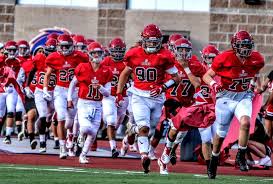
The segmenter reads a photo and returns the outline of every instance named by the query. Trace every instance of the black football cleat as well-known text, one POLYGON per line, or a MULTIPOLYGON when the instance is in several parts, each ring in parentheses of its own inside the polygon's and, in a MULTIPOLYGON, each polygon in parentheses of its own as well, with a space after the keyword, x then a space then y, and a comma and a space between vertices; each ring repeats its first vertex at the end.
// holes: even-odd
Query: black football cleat
POLYGON ((245 149, 238 149, 237 156, 236 154, 235 166, 239 167, 241 171, 247 172, 249 170, 249 166, 247 164, 247 160, 246 162, 245 155, 247 150, 245 149))
POLYGON ((216 178, 217 168, 219 160, 219 156, 212 156, 209 164, 207 172, 209 179, 214 179, 216 178))

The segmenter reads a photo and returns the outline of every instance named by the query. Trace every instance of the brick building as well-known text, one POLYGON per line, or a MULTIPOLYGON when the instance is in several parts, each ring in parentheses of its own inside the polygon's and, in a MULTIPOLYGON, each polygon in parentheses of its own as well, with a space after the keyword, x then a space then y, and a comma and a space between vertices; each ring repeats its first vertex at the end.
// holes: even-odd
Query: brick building
POLYGON ((174 32, 180 32, 189 36, 194 46, 194 53, 198 54, 202 47, 208 43, 216 44, 220 50, 230 47, 229 42, 233 33, 241 29, 249 31, 254 37, 256 49, 263 53, 266 59, 266 66, 264 70, 265 73, 272 69, 273 61, 273 0, 260 0, 260 5, 247 5, 244 0, 210 0, 210 7, 208 12, 166 10, 162 11, 150 10, 138 10, 128 8, 128 0, 98 0, 98 6, 94 8, 86 7, 51 6, 41 5, 27 5, 17 4, 15 0, 0 0, 0 41, 6 41, 10 39, 18 40, 23 38, 29 40, 37 34, 39 29, 56 26, 65 27, 73 32, 83 34, 90 38, 96 39, 102 43, 107 44, 111 38, 118 36, 124 38, 128 46, 133 44, 140 38, 139 33, 147 23, 157 23, 166 36, 174 32))

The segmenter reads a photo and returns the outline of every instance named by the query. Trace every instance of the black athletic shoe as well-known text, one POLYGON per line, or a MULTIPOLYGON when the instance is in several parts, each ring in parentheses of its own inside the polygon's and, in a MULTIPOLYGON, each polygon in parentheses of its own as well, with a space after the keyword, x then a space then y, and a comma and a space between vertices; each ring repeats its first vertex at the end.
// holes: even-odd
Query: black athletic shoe
POLYGON ((35 139, 30 142, 30 146, 32 150, 36 149, 37 143, 37 141, 35 139))
POLYGON ((4 144, 11 144, 11 140, 10 136, 6 136, 3 141, 4 144))
POLYGON ((216 177, 217 168, 219 160, 219 156, 212 156, 211 158, 207 172, 209 179, 215 179, 216 177))
POLYGON ((55 142, 53 149, 60 149, 59 140, 55 140, 54 142, 55 142))
POLYGON ((45 153, 46 151, 46 142, 40 142, 40 147, 39 152, 41 153, 45 153))
POLYGON ((246 162, 245 155, 247 150, 245 149, 238 149, 237 156, 236 154, 235 166, 238 166, 239 167, 241 171, 247 171, 249 170, 249 166, 247 164, 247 160, 246 162))
POLYGON ((150 169, 150 162, 151 162, 149 157, 147 156, 145 157, 143 157, 142 160, 142 166, 144 170, 144 173, 147 174, 149 173, 150 169))
POLYGON ((115 149, 113 149, 112 152, 112 158, 114 159, 118 157, 119 155, 119 151, 118 151, 115 149))
POLYGON ((172 151, 170 154, 170 161, 172 165, 175 165, 177 161, 176 153, 172 151))

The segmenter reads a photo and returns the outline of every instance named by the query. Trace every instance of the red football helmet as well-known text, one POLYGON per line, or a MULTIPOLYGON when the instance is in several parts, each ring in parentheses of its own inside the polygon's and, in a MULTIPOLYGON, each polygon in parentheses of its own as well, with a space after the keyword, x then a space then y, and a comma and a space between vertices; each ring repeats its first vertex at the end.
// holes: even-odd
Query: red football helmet
POLYGON ((241 57, 246 57, 250 56, 254 48, 254 44, 252 36, 246 31, 242 30, 236 32, 233 36, 231 40, 231 45, 233 49, 236 53, 237 54, 241 57))
POLYGON ((169 36, 169 37, 167 45, 168 43, 168 49, 172 52, 174 53, 175 47, 174 49, 174 45, 175 41, 181 38, 183 38, 183 36, 181 34, 176 33, 172 34, 169 36))
POLYGON ((47 40, 45 44, 44 50, 46 55, 48 55, 53 52, 57 51, 57 40, 52 38, 51 38, 47 40))
POLYGON ((18 46, 17 48, 17 43, 14 41, 8 41, 5 43, 4 50, 5 48, 5 53, 6 53, 8 58, 10 59, 14 59, 16 57, 18 49, 17 51, 18 46))
POLYGON ((74 50, 73 41, 70 35, 66 34, 63 34, 57 37, 59 38, 57 39, 58 43, 58 52, 59 52, 65 56, 70 55, 73 51, 74 50))
POLYGON ((154 53, 160 50, 162 45, 162 41, 163 39, 161 31, 155 24, 150 24, 146 26, 141 34, 142 40, 142 46, 147 53, 154 53))
POLYGON ((184 38, 179 38, 181 39, 176 40, 174 44, 175 48, 175 52, 176 58, 182 60, 186 60, 191 59, 192 55, 192 44, 188 39, 184 38))
POLYGON ((104 52, 101 44, 97 42, 92 42, 92 43, 88 45, 87 50, 88 50, 88 54, 90 58, 92 61, 93 62, 95 63, 99 63, 103 60, 103 56, 104 52))
POLYGON ((86 46, 87 48, 85 37, 82 35, 76 35, 73 37, 74 45, 75 50, 84 51, 86 51, 86 46))
POLYGON ((18 55, 24 57, 26 57, 30 55, 30 48, 29 43, 25 40, 21 40, 17 42, 18 50, 18 55))
POLYGON ((126 45, 124 41, 120 38, 114 38, 109 44, 108 48, 109 48, 110 53, 111 57, 115 60, 113 61, 118 61, 123 60, 125 53, 126 49, 126 45))
POLYGON ((86 45, 89 45, 90 43, 95 42, 95 40, 90 38, 87 38, 86 41, 86 45))
POLYGON ((213 45, 206 45, 208 46, 204 47, 201 53, 201 55, 203 59, 203 60, 206 64, 211 65, 214 58, 218 55, 219 55, 219 50, 213 45))

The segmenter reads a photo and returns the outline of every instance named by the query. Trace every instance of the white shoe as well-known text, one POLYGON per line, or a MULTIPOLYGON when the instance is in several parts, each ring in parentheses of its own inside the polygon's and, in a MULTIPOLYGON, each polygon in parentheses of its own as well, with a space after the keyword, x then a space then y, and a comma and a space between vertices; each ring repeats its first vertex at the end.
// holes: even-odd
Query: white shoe
POLYGON ((247 161, 247 165, 251 166, 255 165, 255 161, 249 160, 245 160, 247 161))
POLYGON ((170 162, 170 158, 167 154, 163 153, 160 159, 162 162, 162 163, 167 164, 170 162))
POLYGON ((39 149, 39 153, 45 153, 46 151, 46 147, 40 147, 39 149))
POLYGON ((67 138, 66 145, 67 150, 68 149, 72 149, 74 144, 73 145, 73 141, 69 140, 69 138, 67 138))
POLYGON ((120 151, 121 156, 125 156, 127 154, 128 150, 128 146, 122 146, 121 150, 120 151))
POLYGON ((79 160, 80 165, 81 164, 85 164, 89 163, 88 158, 87 160, 86 156, 82 155, 80 155, 79 160))
POLYGON ((132 144, 134 145, 129 145, 129 150, 132 152, 138 152, 137 143, 132 144))
POLYGON ((155 156, 155 152, 150 150, 148 156, 151 160, 157 160, 157 157, 155 156))
POLYGON ((60 153, 59 158, 62 159, 66 159, 67 155, 67 153, 66 149, 64 145, 60 146, 60 153))
POLYGON ((68 156, 71 157, 75 157, 75 154, 74 149, 68 149, 68 156))
POLYGON ((159 160, 157 162, 160 169, 160 174, 163 175, 168 175, 169 173, 168 172, 167 165, 162 162, 161 159, 157 159, 159 160))
POLYGON ((262 166, 272 166, 272 162, 269 156, 267 156, 265 157, 260 159, 259 163, 258 164, 262 166))

